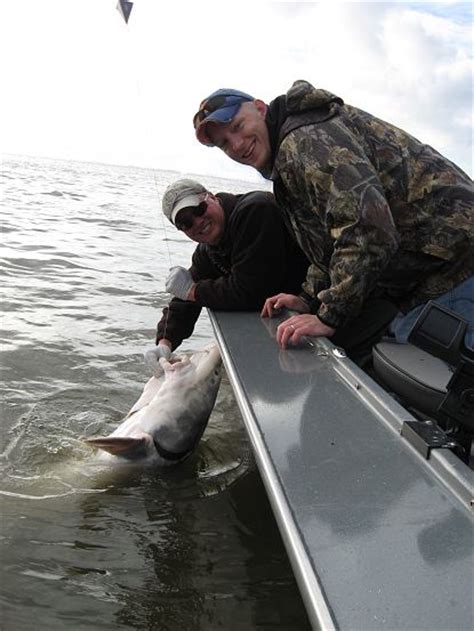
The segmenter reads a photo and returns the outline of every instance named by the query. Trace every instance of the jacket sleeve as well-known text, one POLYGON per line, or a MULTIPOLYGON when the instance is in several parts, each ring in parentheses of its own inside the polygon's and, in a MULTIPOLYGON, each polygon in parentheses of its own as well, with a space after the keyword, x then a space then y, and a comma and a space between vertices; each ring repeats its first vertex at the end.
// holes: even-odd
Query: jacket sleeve
POLYGON ((174 350, 181 344, 183 340, 191 336, 193 332, 195 324, 201 312, 201 307, 194 302, 181 300, 173 297, 168 306, 163 309, 163 315, 157 326, 156 343, 157 345, 162 338, 168 339, 172 345, 172 350, 174 350))
MULTIPOLYGON (((193 301, 185 301, 178 298, 173 298, 170 302, 168 306, 163 309, 163 314, 161 320, 157 323, 156 344, 163 338, 167 339, 171 342, 173 351, 181 344, 183 340, 191 336, 196 322, 199 317, 202 307, 193 301)), ((211 276, 215 271, 207 257, 202 255, 202 246, 198 245, 193 254, 190 271, 194 281, 211 276)))
POLYGON ((308 134, 296 130, 293 141, 285 144, 284 167, 280 173, 284 186, 290 193, 292 211, 299 213, 298 230, 316 231, 315 239, 307 238, 309 250, 305 251, 312 262, 303 289, 314 298, 318 316, 324 323, 335 328, 345 324, 358 314, 381 274, 398 249, 399 238, 382 185, 374 168, 365 155, 361 146, 349 134, 337 143, 328 132, 319 136, 311 136, 308 143, 308 134), (312 242, 322 244, 325 240, 330 252, 325 268, 322 252, 316 247, 311 251, 312 242), (321 283, 327 269, 327 287, 322 289, 321 283), (300 142, 305 141, 304 149, 300 142))
POLYGON ((198 304, 217 310, 257 310, 261 308, 265 299, 281 290, 288 274, 286 255, 285 226, 279 210, 273 203, 254 198, 240 203, 231 216, 229 223, 230 257, 230 274, 198 281, 195 294, 198 304))

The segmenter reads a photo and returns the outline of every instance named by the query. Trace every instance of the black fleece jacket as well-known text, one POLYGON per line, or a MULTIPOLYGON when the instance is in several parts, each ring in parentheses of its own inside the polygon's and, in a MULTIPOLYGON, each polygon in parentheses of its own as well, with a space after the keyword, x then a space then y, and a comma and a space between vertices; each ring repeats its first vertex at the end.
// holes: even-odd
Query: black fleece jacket
POLYGON ((186 338, 191 335, 202 307, 226 311, 253 311, 260 310, 266 298, 280 292, 299 294, 309 262, 285 227, 284 221, 272 194, 260 190, 250 193, 235 195, 224 193, 217 194, 225 213, 225 227, 223 236, 218 245, 198 244, 193 254, 190 272, 196 285, 195 296, 197 301, 184 301, 174 297, 163 311, 163 316, 157 326, 156 343, 162 338, 170 340, 174 349, 186 338))

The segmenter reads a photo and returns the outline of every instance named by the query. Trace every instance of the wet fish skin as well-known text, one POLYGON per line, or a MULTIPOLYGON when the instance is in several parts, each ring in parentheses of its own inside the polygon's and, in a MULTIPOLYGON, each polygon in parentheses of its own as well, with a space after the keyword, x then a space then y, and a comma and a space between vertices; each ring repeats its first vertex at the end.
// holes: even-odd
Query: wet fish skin
POLYGON ((100 450, 99 457, 112 463, 127 462, 136 462, 166 466, 173 465, 187 458, 195 449, 206 427, 216 399, 221 379, 222 362, 217 345, 213 344, 189 356, 185 354, 174 354, 169 361, 163 358, 159 361, 164 370, 163 375, 158 378, 154 376, 147 382, 141 395, 117 429, 108 436, 94 437, 84 439, 87 444, 100 450))

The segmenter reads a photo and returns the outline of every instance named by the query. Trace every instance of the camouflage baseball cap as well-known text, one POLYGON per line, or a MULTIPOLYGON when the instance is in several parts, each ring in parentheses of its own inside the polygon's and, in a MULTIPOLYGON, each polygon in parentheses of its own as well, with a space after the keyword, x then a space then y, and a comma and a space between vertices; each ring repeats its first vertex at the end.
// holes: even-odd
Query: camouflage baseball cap
POLYGON ((207 192, 206 188, 198 182, 190 179, 180 179, 167 187, 162 199, 162 212, 168 218, 170 222, 174 224, 176 216, 181 209, 198 206, 202 200, 201 196, 207 192))
POLYGON ((218 123, 227 123, 231 121, 237 113, 243 103, 256 100, 247 93, 232 89, 220 89, 214 92, 201 102, 199 109, 193 119, 193 123, 199 142, 208 146, 214 146, 206 131, 207 123, 214 121, 218 123))

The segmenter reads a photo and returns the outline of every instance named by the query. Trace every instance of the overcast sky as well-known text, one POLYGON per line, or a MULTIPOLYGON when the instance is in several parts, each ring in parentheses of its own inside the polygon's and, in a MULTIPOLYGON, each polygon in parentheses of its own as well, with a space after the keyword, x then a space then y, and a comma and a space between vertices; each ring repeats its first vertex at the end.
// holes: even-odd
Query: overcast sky
POLYGON ((470 2, 323 2, 203 1, 135 0, 128 27, 116 9, 117 0, 6 0, 1 4, 0 47, 2 63, 0 141, 3 152, 142 166, 240 178, 255 178, 251 169, 234 164, 217 150, 199 146, 193 134, 192 118, 201 99, 220 87, 235 87, 267 101, 288 90, 295 79, 305 79, 342 97, 345 101, 391 121, 441 151, 472 175, 471 139, 472 121, 472 8, 470 2))

